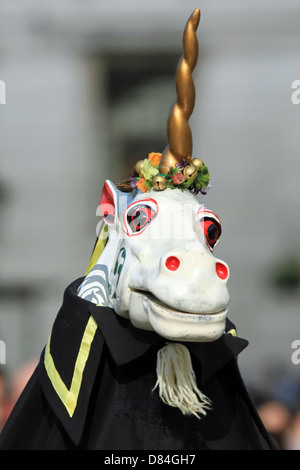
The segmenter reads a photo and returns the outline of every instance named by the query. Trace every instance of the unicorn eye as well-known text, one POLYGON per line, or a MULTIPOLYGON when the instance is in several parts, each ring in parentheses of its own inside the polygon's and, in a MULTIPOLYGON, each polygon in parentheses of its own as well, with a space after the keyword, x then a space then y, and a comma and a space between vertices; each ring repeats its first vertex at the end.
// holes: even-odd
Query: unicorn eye
POLYGON ((141 201, 138 203, 134 203, 129 206, 124 213, 123 219, 127 234, 129 235, 137 235, 143 232, 146 228, 152 221, 156 217, 158 210, 156 201, 149 199, 150 200, 141 201))
POLYGON ((155 214, 151 207, 146 205, 137 205, 139 206, 133 208, 132 210, 127 213, 127 220, 128 224, 133 232, 140 232, 151 220, 155 214))
POLYGON ((205 219, 201 222, 204 232, 204 233, 207 243, 211 249, 215 249, 214 248, 219 240, 221 233, 221 228, 219 224, 214 220, 210 218, 203 218, 205 219))
POLYGON ((198 226, 198 231, 200 230, 204 235, 207 245, 211 252, 215 248, 219 241, 222 232, 220 219, 212 212, 202 207, 198 212, 199 223, 198 226), (200 228, 199 226, 200 223, 200 228))

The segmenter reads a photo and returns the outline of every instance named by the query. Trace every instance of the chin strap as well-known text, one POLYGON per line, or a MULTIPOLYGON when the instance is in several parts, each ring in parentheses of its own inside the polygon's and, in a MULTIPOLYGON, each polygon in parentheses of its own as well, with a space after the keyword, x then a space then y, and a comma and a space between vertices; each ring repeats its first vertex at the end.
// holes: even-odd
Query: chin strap
POLYGON ((211 409, 211 401, 198 389, 189 351, 184 345, 177 343, 169 343, 157 352, 157 381, 153 390, 158 387, 159 389, 159 395, 163 402, 173 407, 177 407, 185 415, 194 415, 199 419, 202 417, 199 415, 207 415, 206 410, 211 409))

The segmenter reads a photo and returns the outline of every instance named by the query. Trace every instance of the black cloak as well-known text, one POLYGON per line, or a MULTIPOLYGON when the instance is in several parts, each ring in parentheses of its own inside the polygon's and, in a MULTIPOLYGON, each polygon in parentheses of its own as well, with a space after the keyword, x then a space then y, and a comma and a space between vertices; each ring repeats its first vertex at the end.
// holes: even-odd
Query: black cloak
POLYGON ((185 416, 177 409, 163 403, 154 387, 156 382, 156 353, 167 341, 155 333, 134 328, 129 321, 120 317, 110 308, 99 307, 77 296, 76 291, 83 279, 78 279, 66 289, 62 306, 54 323, 51 335, 35 371, 14 408, 0 436, 0 450, 58 450, 62 449, 143 450, 271 450, 275 447, 260 419, 244 385, 237 364, 237 355, 247 346, 248 342, 229 333, 235 327, 228 319, 225 334, 216 341, 209 343, 183 343, 189 349, 199 389, 212 400, 212 409, 200 420, 193 416, 185 416))

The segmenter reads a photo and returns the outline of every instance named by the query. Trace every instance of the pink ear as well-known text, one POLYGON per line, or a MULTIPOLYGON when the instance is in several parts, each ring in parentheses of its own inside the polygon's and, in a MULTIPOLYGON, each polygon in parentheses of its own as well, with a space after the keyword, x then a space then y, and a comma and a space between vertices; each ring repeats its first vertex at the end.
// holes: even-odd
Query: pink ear
POLYGON ((100 201, 100 207, 101 213, 106 223, 110 225, 114 223, 115 217, 115 205, 114 196, 111 185, 110 185, 109 181, 106 181, 104 185, 100 201))

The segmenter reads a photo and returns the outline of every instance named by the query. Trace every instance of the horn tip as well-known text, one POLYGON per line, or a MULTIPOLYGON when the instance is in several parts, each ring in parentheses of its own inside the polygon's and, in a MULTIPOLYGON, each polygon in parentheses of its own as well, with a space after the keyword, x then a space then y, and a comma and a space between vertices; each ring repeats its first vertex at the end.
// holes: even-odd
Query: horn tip
POLYGON ((201 12, 199 8, 196 8, 193 13, 192 16, 193 19, 197 25, 198 26, 200 20, 201 14, 201 12))

